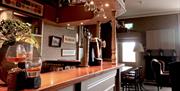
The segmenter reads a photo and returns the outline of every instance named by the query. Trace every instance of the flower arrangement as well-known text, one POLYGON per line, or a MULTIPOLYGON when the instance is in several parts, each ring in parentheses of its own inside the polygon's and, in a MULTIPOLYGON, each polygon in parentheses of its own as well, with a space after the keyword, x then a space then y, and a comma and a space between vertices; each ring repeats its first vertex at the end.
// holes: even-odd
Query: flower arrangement
POLYGON ((19 41, 27 42, 28 43, 32 44, 36 47, 38 48, 38 43, 32 35, 31 37, 31 24, 22 22, 23 21, 13 19, 9 19, 7 20, 2 20, 0 23, 0 47, 1 49, 2 45, 7 45, 14 42, 19 41))

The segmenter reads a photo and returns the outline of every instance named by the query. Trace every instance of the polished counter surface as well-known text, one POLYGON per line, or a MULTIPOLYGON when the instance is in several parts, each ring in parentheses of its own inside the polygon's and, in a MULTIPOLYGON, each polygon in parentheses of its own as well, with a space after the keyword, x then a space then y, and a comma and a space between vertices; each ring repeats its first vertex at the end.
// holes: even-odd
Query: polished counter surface
MULTIPOLYGON (((104 73, 108 71, 118 69, 118 68, 123 66, 123 64, 113 65, 112 66, 111 62, 104 62, 103 65, 99 66, 95 66, 85 67, 78 68, 67 70, 62 71, 54 72, 45 73, 41 74, 41 87, 37 89, 26 89, 23 91, 34 91, 45 90, 49 91, 52 90, 50 91, 54 90, 53 91, 67 87, 80 82, 96 76, 104 73)), ((7 87, 0 87, 0 91, 7 91, 7 87)))

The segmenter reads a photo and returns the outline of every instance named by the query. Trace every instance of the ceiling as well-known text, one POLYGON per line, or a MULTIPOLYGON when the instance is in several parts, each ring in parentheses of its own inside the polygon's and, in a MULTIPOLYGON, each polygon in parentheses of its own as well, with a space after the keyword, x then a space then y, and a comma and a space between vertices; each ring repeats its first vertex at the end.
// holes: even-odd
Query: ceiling
MULTIPOLYGON (((107 1, 101 0, 93 0, 95 4, 96 7, 101 10, 102 7, 103 9, 102 11, 104 12, 98 12, 100 13, 96 15, 96 13, 93 18, 89 19, 74 21, 73 20, 70 22, 62 22, 58 24, 61 26, 65 26, 69 25, 73 26, 82 25, 87 25, 98 24, 96 23, 100 21, 102 23, 110 21, 114 16, 112 12, 116 10, 116 8, 119 8, 119 10, 115 13, 120 12, 125 12, 124 8, 121 9, 121 7, 124 7, 119 3, 123 3, 121 2, 116 2, 113 0, 105 0, 107 1), (108 6, 105 5, 108 4, 108 6), (104 17, 105 16, 107 17, 104 17)), ((47 0, 40 0, 44 2, 43 3, 48 3, 44 1, 46 1, 47 0)), ((74 4, 70 5, 70 7, 74 5, 79 5, 77 4, 74 4)), ((118 0, 121 1, 123 0, 118 0)), ((117 13, 120 14, 122 13, 117 13)), ((71 12, 70 10, 69 12, 71 12)), ((75 12, 74 14, 76 14, 75 12)))
POLYGON ((180 13, 180 0, 125 0, 126 13, 125 13, 121 16, 118 17, 118 19, 133 18, 138 17, 149 16, 160 15, 165 14, 180 13))

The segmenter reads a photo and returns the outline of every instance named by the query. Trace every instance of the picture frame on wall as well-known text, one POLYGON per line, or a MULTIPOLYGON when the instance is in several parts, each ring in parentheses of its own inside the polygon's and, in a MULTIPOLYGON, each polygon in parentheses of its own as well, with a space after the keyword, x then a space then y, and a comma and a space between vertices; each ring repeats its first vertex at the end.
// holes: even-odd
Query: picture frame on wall
POLYGON ((61 49, 61 56, 75 56, 76 54, 76 50, 74 49, 61 49))
POLYGON ((75 37, 63 35, 63 42, 66 43, 71 44, 75 44, 76 42, 76 38, 75 37))
POLYGON ((74 26, 67 26, 66 29, 71 30, 75 30, 77 28, 74 26))
POLYGON ((61 47, 61 37, 55 36, 49 36, 49 46, 52 47, 61 47))

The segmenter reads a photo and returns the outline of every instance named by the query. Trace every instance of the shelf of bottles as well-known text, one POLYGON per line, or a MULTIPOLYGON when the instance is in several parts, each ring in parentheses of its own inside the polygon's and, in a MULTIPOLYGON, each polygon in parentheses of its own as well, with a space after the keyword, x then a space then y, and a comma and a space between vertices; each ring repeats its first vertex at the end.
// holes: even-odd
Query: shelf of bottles
POLYGON ((39 50, 40 55, 42 55, 41 51, 42 47, 42 20, 34 19, 33 18, 31 22, 32 26, 32 36, 34 36, 34 37, 37 41, 39 45, 38 52, 39 50))
POLYGON ((32 32, 33 36, 40 37, 42 36, 41 25, 42 25, 42 21, 40 20, 33 20, 32 23, 32 32))

